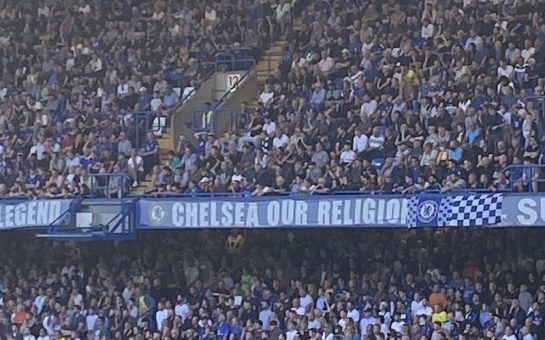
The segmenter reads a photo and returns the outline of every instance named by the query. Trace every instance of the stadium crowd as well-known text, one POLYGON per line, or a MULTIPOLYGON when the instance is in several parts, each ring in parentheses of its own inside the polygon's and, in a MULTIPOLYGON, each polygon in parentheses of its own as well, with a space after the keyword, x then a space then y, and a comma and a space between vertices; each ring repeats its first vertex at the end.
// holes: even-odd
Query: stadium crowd
POLYGON ((466 1, 445 0, 363 1, 315 1, 302 15, 302 30, 290 31, 291 10, 301 2, 259 0, 178 2, 174 1, 47 1, 40 1, 7 2, 1 11, 0 46, 0 194, 14 196, 69 196, 90 193, 98 174, 125 173, 131 180, 107 184, 107 193, 138 183, 148 175, 153 179, 148 193, 241 192, 258 195, 282 192, 304 193, 343 191, 417 192, 426 189, 447 191, 464 188, 494 190, 543 190, 543 171, 518 168, 502 171, 509 164, 543 164, 543 109, 545 48, 544 0, 466 1), (144 138, 144 127, 126 111, 151 110, 155 116, 168 116, 185 94, 189 94, 205 76, 217 50, 247 46, 258 56, 268 43, 284 32, 287 40, 280 68, 270 75, 256 107, 245 104, 237 118, 237 129, 222 137, 199 132, 197 145, 192 145, 190 136, 183 136, 168 165, 159 163, 159 146, 155 135, 144 138))
POLYGON ((151 127, 126 112, 151 111, 150 122, 156 117, 168 117, 181 100, 187 99, 199 84, 214 68, 216 52, 244 46, 256 57, 276 35, 287 29, 291 16, 291 7, 300 3, 283 1, 273 7, 268 1, 185 1, 153 0, 88 1, 82 0, 12 1, 6 0, 0 9, 0 195, 65 196, 88 193, 96 177, 89 174, 128 173, 132 149, 146 160, 145 171, 157 163, 157 142, 145 140, 144 130, 151 127))
POLYGON ((303 15, 303 29, 290 35, 282 54, 282 64, 267 80, 256 107, 244 103, 237 120, 238 130, 219 136, 209 133, 198 133, 198 147, 192 147, 186 135, 181 137, 178 150, 171 155, 171 161, 154 169, 153 184, 147 191, 161 193, 241 192, 250 195, 289 193, 317 193, 341 191, 390 192, 446 191, 463 189, 543 191, 543 172, 541 168, 523 167, 543 164, 545 151, 543 144, 545 40, 544 1, 438 1, 366 1, 361 4, 349 1, 319 1, 303 15), (504 171, 511 164, 519 167, 504 171))
POLYGON ((479 229, 436 230, 341 230, 317 232, 301 231, 249 231, 244 234, 235 231, 163 232, 141 233, 139 240, 116 244, 107 242, 78 244, 37 240, 31 234, 18 231, 0 239, 2 260, 0 290, 0 336, 4 339, 46 340, 51 339, 194 339, 269 340, 320 339, 328 340, 391 339, 489 339, 522 340, 541 339, 544 335, 545 292, 543 230, 479 229))

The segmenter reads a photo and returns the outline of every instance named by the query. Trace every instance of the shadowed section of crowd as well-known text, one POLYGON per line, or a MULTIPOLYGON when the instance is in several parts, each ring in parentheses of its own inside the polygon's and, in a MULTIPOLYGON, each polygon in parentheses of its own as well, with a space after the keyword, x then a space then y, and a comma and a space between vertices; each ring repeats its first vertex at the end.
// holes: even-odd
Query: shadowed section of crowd
POLYGON ((361 232, 356 230, 306 231, 256 231, 142 232, 139 240, 120 243, 101 242, 76 245, 36 240, 30 233, 6 232, 0 243, 0 251, 4 264, 0 270, 0 333, 2 337, 32 339, 75 338, 86 339, 207 339, 283 340, 430 339, 536 339, 545 335, 543 319, 545 304, 545 249, 542 244, 543 230, 474 229, 463 230, 386 230, 361 232))

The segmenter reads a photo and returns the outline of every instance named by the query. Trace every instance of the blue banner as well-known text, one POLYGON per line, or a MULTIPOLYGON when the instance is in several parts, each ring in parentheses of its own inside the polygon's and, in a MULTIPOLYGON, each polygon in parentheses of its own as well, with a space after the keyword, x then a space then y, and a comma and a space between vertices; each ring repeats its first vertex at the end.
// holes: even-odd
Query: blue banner
POLYGON ((506 195, 504 198, 502 220, 502 226, 508 226, 533 227, 538 226, 545 226, 545 195, 542 193, 538 193, 534 194, 520 194, 506 195))
POLYGON ((155 199, 142 199, 138 201, 138 228, 275 228, 308 227, 422 227, 489 226, 499 225, 502 220, 502 204, 505 194, 491 193, 489 194, 461 194, 457 195, 437 194, 423 194, 407 196, 395 195, 371 196, 355 195, 300 196, 234 197, 195 197, 155 199))
POLYGON ((440 211, 442 206, 441 203, 442 199, 442 195, 424 195, 420 196, 415 196, 410 199, 409 208, 409 227, 416 227, 439 226, 438 220, 440 211))
POLYGON ((27 227, 47 227, 52 223, 70 208, 71 199, 53 199, 51 200, 35 200, 13 201, 8 201, 0 203, 0 229, 9 229, 27 227))
POLYGON ((138 203, 139 220, 138 227, 143 228, 266 228, 291 227, 356 227, 360 226, 375 227, 407 227, 408 207, 408 200, 403 197, 384 197, 380 198, 367 196, 340 196, 306 196, 299 198, 276 196, 253 198, 189 198, 157 199, 141 199, 138 203))

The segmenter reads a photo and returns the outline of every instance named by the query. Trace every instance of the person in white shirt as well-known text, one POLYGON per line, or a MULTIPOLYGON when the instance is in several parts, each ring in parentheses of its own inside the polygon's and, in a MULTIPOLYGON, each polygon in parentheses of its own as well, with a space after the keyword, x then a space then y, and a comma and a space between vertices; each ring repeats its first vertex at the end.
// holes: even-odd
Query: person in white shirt
POLYGON ((411 312, 413 319, 417 314, 417 313, 423 306, 423 302, 419 294, 420 293, 416 293, 415 292, 413 301, 411 303, 411 312))
POLYGON ((329 55, 326 49, 321 52, 321 59, 319 63, 318 62, 318 67, 322 75, 326 76, 334 69, 335 65, 335 60, 329 56, 329 55))
POLYGON ((365 95, 363 99, 364 99, 364 103, 361 106, 360 110, 360 114, 363 116, 369 117, 373 115, 376 111, 378 107, 378 102, 374 99, 370 99, 369 95, 365 95))
POLYGON ((514 74, 514 70, 513 66, 509 65, 505 60, 500 60, 500 65, 497 70, 498 78, 500 78, 503 76, 504 76, 510 79, 512 78, 514 74))
POLYGON ((347 305, 347 316, 353 320, 355 324, 359 323, 360 319, 360 312, 356 309, 355 308, 353 303, 352 302, 348 302, 347 305))
POLYGON ((86 317, 86 323, 87 329, 91 329, 90 330, 94 329, 96 323, 98 319, 98 315, 97 315, 95 310, 90 308, 89 313, 86 317))
POLYGON ((129 86, 127 82, 125 81, 121 81, 117 87, 117 94, 120 96, 124 96, 128 94, 129 92, 129 86))
POLYGON ((362 152, 367 150, 369 138, 364 134, 362 132, 360 128, 356 128, 355 130, 355 134, 353 138, 353 150, 358 154, 362 152))
POLYGON ((292 300, 292 306, 291 310, 295 312, 297 315, 301 316, 305 316, 306 314, 306 309, 301 304, 301 302, 299 298, 296 298, 292 300))
POLYGON ((275 138, 273 140, 273 146, 276 150, 277 149, 281 147, 286 148, 289 142, 289 138, 286 134, 285 135, 281 129, 277 129, 275 138))
POLYGON ((532 40, 526 39, 524 44, 525 48, 521 51, 521 55, 524 59, 525 64, 535 53, 535 48, 531 45, 533 45, 531 41, 532 40))
POLYGON ((313 312, 311 312, 307 314, 308 322, 308 329, 320 329, 322 328, 322 324, 320 320, 321 319, 317 319, 313 312))
POLYGON ((183 323, 186 320, 188 311, 189 311, 189 307, 184 296, 179 295, 177 298, 178 302, 176 306, 175 307, 175 314, 181 317, 183 323))
POLYGON ((477 35, 475 31, 471 29, 469 32, 469 36, 466 41, 464 47, 466 51, 470 50, 471 48, 471 44, 473 44, 476 46, 482 45, 483 43, 483 39, 479 36, 477 35))
POLYGON ((162 100, 158 91, 157 90, 154 94, 154 96, 151 101, 150 104, 151 109, 153 112, 157 112, 160 107, 162 103, 162 100))
POLYGON ((401 320, 401 312, 397 312, 394 314, 394 318, 393 321, 391 325, 391 329, 397 333, 402 333, 403 326, 405 325, 405 321, 401 320))
POLYGON ((423 21, 421 29, 421 37, 425 39, 428 39, 433 38, 435 32, 435 28, 433 24, 428 20, 430 19, 424 18, 423 21))
POLYGON ((422 304, 420 308, 416 311, 416 316, 419 316, 424 315, 428 317, 431 317, 433 313, 433 308, 427 304, 427 300, 426 298, 422 298, 421 303, 422 304))
POLYGON ((39 314, 40 314, 45 303, 47 299, 46 295, 44 293, 43 288, 39 288, 38 294, 34 300, 34 303, 33 303, 37 308, 39 314))
POLYGON ((368 143, 369 147, 367 147, 371 150, 376 150, 381 149, 385 141, 385 138, 381 135, 380 130, 378 127, 374 127, 372 131, 372 135, 369 138, 368 143))
POLYGON ((295 321, 291 320, 288 324, 288 330, 286 333, 286 340, 294 340, 298 334, 297 329, 297 324, 295 321))
POLYGON ((137 149, 133 148, 131 151, 131 155, 128 161, 128 172, 129 176, 133 179, 133 187, 138 186, 138 182, 143 178, 144 172, 144 164, 143 159, 138 153, 137 149))
POLYGON ((264 118, 265 122, 263 126, 263 131, 265 131, 267 135, 270 135, 272 133, 276 132, 276 123, 273 121, 272 121, 270 116, 265 116, 264 118))
POLYGON ((261 94, 259 98, 259 102, 264 104, 265 105, 269 104, 269 102, 273 99, 274 95, 274 93, 270 84, 266 84, 264 90, 261 94))
POLYGON ((307 312, 311 310, 314 304, 314 301, 311 295, 304 289, 300 289, 299 293, 300 297, 300 303, 302 307, 304 307, 307 312))
POLYGON ((533 340, 534 338, 532 334, 530 332, 529 328, 527 326, 523 326, 521 329, 522 340, 533 340))
POLYGON ((156 321, 157 327, 160 331, 162 328, 163 321, 167 320, 169 315, 169 310, 165 308, 164 304, 161 302, 159 302, 158 305, 158 309, 156 313, 156 321))
POLYGON ((346 142, 343 147, 343 149, 340 155, 340 162, 344 164, 350 164, 356 159, 357 155, 351 147, 351 143, 350 142, 346 142))
POLYGON ((513 330, 511 326, 509 325, 505 327, 505 333, 501 339, 502 340, 517 340, 517 337, 513 334, 513 330))

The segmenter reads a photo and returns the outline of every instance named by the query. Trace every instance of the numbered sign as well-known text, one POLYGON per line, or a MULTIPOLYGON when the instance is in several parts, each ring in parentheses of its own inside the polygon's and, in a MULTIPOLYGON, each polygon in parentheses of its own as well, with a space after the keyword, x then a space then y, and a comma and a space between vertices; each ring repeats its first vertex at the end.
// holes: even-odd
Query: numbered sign
POLYGON ((227 74, 227 91, 229 91, 229 89, 233 88, 232 91, 236 90, 236 89, 238 86, 238 82, 241 78, 241 74, 227 74), (232 87, 236 85, 236 87, 232 87))

